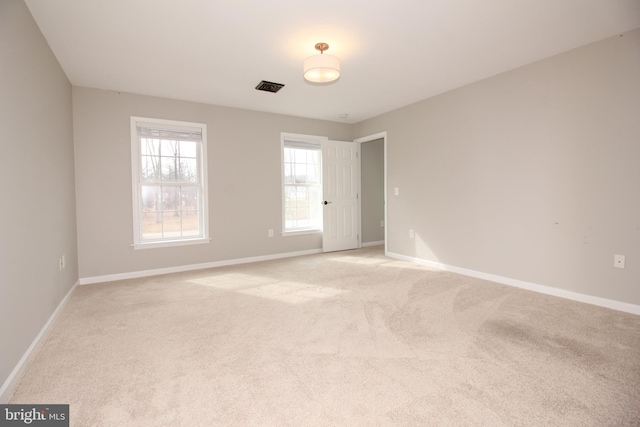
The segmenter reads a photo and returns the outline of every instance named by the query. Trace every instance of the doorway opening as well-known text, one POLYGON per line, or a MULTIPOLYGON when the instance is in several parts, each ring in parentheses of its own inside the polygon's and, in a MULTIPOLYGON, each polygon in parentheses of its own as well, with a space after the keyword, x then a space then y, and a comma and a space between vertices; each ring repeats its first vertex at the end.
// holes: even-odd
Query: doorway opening
POLYGON ((360 207, 361 247, 384 244, 385 255, 387 251, 387 232, 388 228, 387 215, 387 132, 379 133, 359 138, 354 141, 361 144, 361 151, 360 207))

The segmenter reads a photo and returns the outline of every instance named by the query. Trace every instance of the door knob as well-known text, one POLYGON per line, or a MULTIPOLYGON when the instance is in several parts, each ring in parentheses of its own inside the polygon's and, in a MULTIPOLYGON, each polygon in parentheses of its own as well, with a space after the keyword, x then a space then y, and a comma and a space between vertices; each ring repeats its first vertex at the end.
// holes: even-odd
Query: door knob
POLYGON ((324 201, 323 204, 326 205, 330 203, 331 203, 333 202, 324 201))

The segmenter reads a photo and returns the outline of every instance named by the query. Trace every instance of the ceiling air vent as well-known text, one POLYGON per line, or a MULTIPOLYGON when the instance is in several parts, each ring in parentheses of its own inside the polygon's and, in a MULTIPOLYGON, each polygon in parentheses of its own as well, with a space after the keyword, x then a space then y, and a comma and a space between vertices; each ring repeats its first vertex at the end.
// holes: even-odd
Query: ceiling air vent
POLYGON ((257 90, 275 93, 279 91, 283 86, 284 88, 284 84, 275 83, 262 80, 255 88, 257 90))

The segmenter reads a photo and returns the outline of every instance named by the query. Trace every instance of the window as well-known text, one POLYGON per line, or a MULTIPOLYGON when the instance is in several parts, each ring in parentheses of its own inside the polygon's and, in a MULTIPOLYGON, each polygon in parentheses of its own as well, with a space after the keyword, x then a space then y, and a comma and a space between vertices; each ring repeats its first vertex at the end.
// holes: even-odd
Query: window
POLYGON ((322 213, 321 142, 327 138, 282 133, 283 199, 283 233, 322 231, 322 213))
POLYGON ((206 188, 207 179, 206 168, 206 125, 202 124, 135 117, 131 117, 133 210, 134 220, 134 248, 142 248, 208 242, 206 188))

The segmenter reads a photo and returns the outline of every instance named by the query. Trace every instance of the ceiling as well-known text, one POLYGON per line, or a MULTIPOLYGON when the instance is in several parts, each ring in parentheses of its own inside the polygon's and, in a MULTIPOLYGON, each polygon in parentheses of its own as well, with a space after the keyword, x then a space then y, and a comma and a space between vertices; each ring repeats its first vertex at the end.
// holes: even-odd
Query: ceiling
POLYGON ((91 87, 348 123, 355 123, 478 80, 611 36, 640 27, 640 0, 340 0, 308 1, 274 0, 25 0, 34 18, 73 85, 91 87), (316 53, 314 44, 325 41, 331 46, 327 52, 341 58, 342 75, 336 83, 320 86, 304 83, 301 64, 305 58, 316 53), (254 90, 261 80, 283 83, 285 87, 276 94, 254 90))

